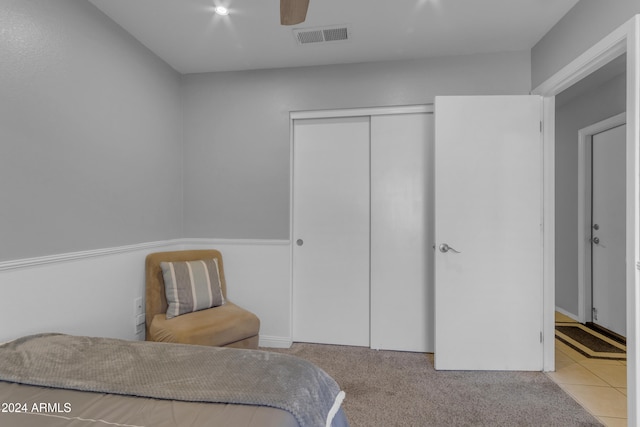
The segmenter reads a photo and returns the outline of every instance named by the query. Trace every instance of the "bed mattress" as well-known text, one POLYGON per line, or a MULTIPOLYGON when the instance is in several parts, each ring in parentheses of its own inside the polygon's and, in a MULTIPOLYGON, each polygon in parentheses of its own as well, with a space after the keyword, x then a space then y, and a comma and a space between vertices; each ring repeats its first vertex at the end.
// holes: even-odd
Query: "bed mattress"
MULTIPOLYGON (((190 402, 156 399, 30 386, 4 382, 0 382, 0 425, 16 427, 84 427, 95 426, 170 427, 300 427, 293 416, 289 412, 279 409, 260 406, 190 402)), ((347 427, 345 415, 340 411, 334 419, 332 427, 347 427)))
POLYGON ((213 348, 209 347, 124 341, 106 338, 78 337, 59 334, 42 334, 22 338, 0 346, 0 426, 87 426, 92 425, 144 427, 180 426, 245 427, 294 427, 325 426, 330 422, 332 427, 349 427, 340 405, 344 395, 332 378, 319 368, 302 359, 263 351, 213 348))

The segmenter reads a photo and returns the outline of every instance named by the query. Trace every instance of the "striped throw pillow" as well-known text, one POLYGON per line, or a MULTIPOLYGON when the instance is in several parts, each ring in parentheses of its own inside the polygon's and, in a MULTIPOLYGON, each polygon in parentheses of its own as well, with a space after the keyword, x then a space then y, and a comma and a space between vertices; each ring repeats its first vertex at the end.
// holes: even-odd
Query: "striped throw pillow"
POLYGON ((166 316, 169 319, 184 314, 222 305, 225 301, 222 293, 217 260, 213 259, 179 262, 161 262, 160 264, 163 274, 165 289, 165 293, 168 305, 166 316))

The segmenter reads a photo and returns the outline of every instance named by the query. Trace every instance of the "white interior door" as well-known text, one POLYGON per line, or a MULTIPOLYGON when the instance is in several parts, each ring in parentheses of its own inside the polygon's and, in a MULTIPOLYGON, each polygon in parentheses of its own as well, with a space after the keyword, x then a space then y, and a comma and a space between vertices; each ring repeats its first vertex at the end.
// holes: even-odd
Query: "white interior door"
POLYGON ((431 246, 433 239, 432 222, 428 220, 433 218, 433 192, 431 188, 433 168, 433 113, 383 115, 371 117, 371 347, 377 349, 429 352, 433 351, 433 297, 432 293, 433 253, 431 246))
POLYGON ((435 109, 435 360, 435 369, 476 370, 541 370, 543 365, 542 340, 543 307, 542 220, 542 162, 541 99, 535 96, 493 96, 489 97, 436 97, 435 109))
POLYGON ((369 156, 369 117, 294 120, 293 171, 293 336, 294 341, 364 346, 369 346, 369 223, 370 201, 369 156))
POLYGON ((622 125, 592 136, 592 303, 593 307, 592 316, 593 322, 621 335, 626 336, 626 214, 626 126, 622 125))

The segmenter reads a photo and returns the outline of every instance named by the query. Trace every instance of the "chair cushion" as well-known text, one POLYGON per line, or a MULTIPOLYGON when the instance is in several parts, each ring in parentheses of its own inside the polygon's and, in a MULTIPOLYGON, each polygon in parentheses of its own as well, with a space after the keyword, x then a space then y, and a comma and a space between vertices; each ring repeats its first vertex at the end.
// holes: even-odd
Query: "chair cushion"
POLYGON ((219 306, 224 304, 218 266, 216 258, 203 260, 172 262, 161 262, 166 300, 168 305, 166 315, 168 319, 184 314, 219 306))
POLYGON ((260 321, 256 315, 228 301, 224 305, 183 315, 169 319, 163 314, 155 315, 150 325, 147 340, 167 342, 215 346, 222 346, 254 336, 259 333, 260 321))

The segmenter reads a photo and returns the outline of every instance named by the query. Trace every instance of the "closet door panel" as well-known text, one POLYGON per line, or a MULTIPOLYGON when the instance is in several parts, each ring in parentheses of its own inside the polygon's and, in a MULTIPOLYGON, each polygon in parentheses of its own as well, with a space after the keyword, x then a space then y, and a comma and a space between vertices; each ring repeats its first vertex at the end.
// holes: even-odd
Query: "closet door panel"
POLYGON ((424 352, 433 351, 433 251, 431 247, 433 239, 433 189, 433 114, 422 113, 375 116, 371 118, 371 348, 424 352))
POLYGON ((369 117, 350 117, 348 118, 299 120, 294 121, 293 186, 293 341, 363 346, 369 346, 369 213, 370 209, 369 164, 369 117))

